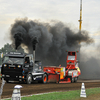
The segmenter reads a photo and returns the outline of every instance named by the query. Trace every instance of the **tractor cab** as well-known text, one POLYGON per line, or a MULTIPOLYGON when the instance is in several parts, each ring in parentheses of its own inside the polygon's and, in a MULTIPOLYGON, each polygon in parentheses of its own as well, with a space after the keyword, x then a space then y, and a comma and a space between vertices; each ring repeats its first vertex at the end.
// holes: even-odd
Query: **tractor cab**
POLYGON ((2 66, 1 72, 2 76, 2 78, 5 78, 3 79, 7 81, 5 82, 9 82, 9 80, 18 81, 28 81, 29 83, 28 77, 27 79, 28 75, 31 75, 32 78, 33 76, 32 77, 33 73, 35 73, 39 75, 41 73, 43 73, 42 68, 42 66, 41 61, 35 61, 35 64, 33 64, 33 54, 26 54, 14 52, 10 52, 4 56, 2 66))
POLYGON ((77 58, 77 52, 79 51, 74 52, 76 51, 68 51, 67 55, 66 64, 67 65, 66 69, 75 69, 75 65, 76 65, 78 61, 77 58))

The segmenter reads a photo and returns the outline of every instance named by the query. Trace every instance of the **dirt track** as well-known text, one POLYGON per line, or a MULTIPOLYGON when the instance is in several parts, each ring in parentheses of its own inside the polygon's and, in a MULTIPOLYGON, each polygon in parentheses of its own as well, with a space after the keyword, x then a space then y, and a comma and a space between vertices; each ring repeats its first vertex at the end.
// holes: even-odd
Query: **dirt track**
MULTIPOLYGON (((87 88, 100 87, 100 81, 98 80, 93 80, 95 81, 91 80, 78 80, 78 82, 76 83, 61 83, 63 84, 51 83, 44 84, 34 83, 29 85, 27 84, 20 84, 17 82, 11 83, 7 83, 5 84, 3 89, 3 93, 1 97, 3 98, 1 99, 6 98, 10 98, 12 95, 13 89, 15 85, 22 85, 23 87, 21 90, 21 94, 22 96, 34 94, 41 93, 49 92, 58 91, 63 91, 76 90, 81 89, 81 85, 83 81, 85 84, 85 88, 87 88)), ((1 84, 1 80, 0 82, 1 84)))

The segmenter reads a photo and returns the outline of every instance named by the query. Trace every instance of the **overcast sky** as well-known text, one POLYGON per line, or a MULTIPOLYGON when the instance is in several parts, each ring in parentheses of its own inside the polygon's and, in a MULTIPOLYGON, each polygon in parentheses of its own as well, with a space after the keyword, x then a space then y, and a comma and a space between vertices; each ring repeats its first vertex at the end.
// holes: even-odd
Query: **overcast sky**
MULTIPOLYGON (((79 21, 78 23, 80 12, 80 0, 0 0, 0 49, 5 44, 8 42, 10 43, 10 41, 4 36, 8 37, 9 31, 11 24, 13 24, 15 19, 18 18, 22 18, 27 17, 32 20, 38 19, 42 21, 57 20, 61 21, 70 25, 73 27, 73 32, 74 30, 79 28, 79 21)), ((100 0, 82 0, 82 21, 83 19, 82 26, 82 30, 85 30, 89 32, 89 35, 95 39, 95 45, 99 45, 100 43, 100 8, 100 0)), ((91 45, 91 48, 93 48, 93 45, 91 45)))

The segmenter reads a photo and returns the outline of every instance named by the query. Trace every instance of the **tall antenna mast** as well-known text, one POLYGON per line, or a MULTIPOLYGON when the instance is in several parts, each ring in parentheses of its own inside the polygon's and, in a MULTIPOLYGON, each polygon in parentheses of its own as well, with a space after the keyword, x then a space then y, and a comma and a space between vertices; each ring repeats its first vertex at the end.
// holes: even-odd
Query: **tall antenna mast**
POLYGON ((78 20, 79 22, 79 29, 81 32, 82 20, 82 0, 80 0, 80 20, 78 20))
MULTIPOLYGON (((82 20, 82 0, 80 0, 80 19, 78 20, 79 22, 79 30, 81 34, 81 32, 82 20)), ((80 61, 80 46, 79 49, 79 53, 78 58, 80 61)), ((79 42, 79 46, 80 44, 82 42, 79 42)), ((79 65, 80 67, 80 64, 79 65)))

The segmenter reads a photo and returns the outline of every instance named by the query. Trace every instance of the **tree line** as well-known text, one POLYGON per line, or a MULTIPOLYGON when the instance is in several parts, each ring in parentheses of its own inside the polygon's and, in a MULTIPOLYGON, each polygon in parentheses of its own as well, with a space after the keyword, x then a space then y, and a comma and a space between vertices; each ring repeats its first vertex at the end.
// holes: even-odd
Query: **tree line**
POLYGON ((5 46, 1 48, 0 51, 0 66, 2 63, 3 56, 9 52, 20 52, 24 53, 24 50, 21 48, 16 51, 12 46, 12 45, 8 43, 4 45, 5 46))

